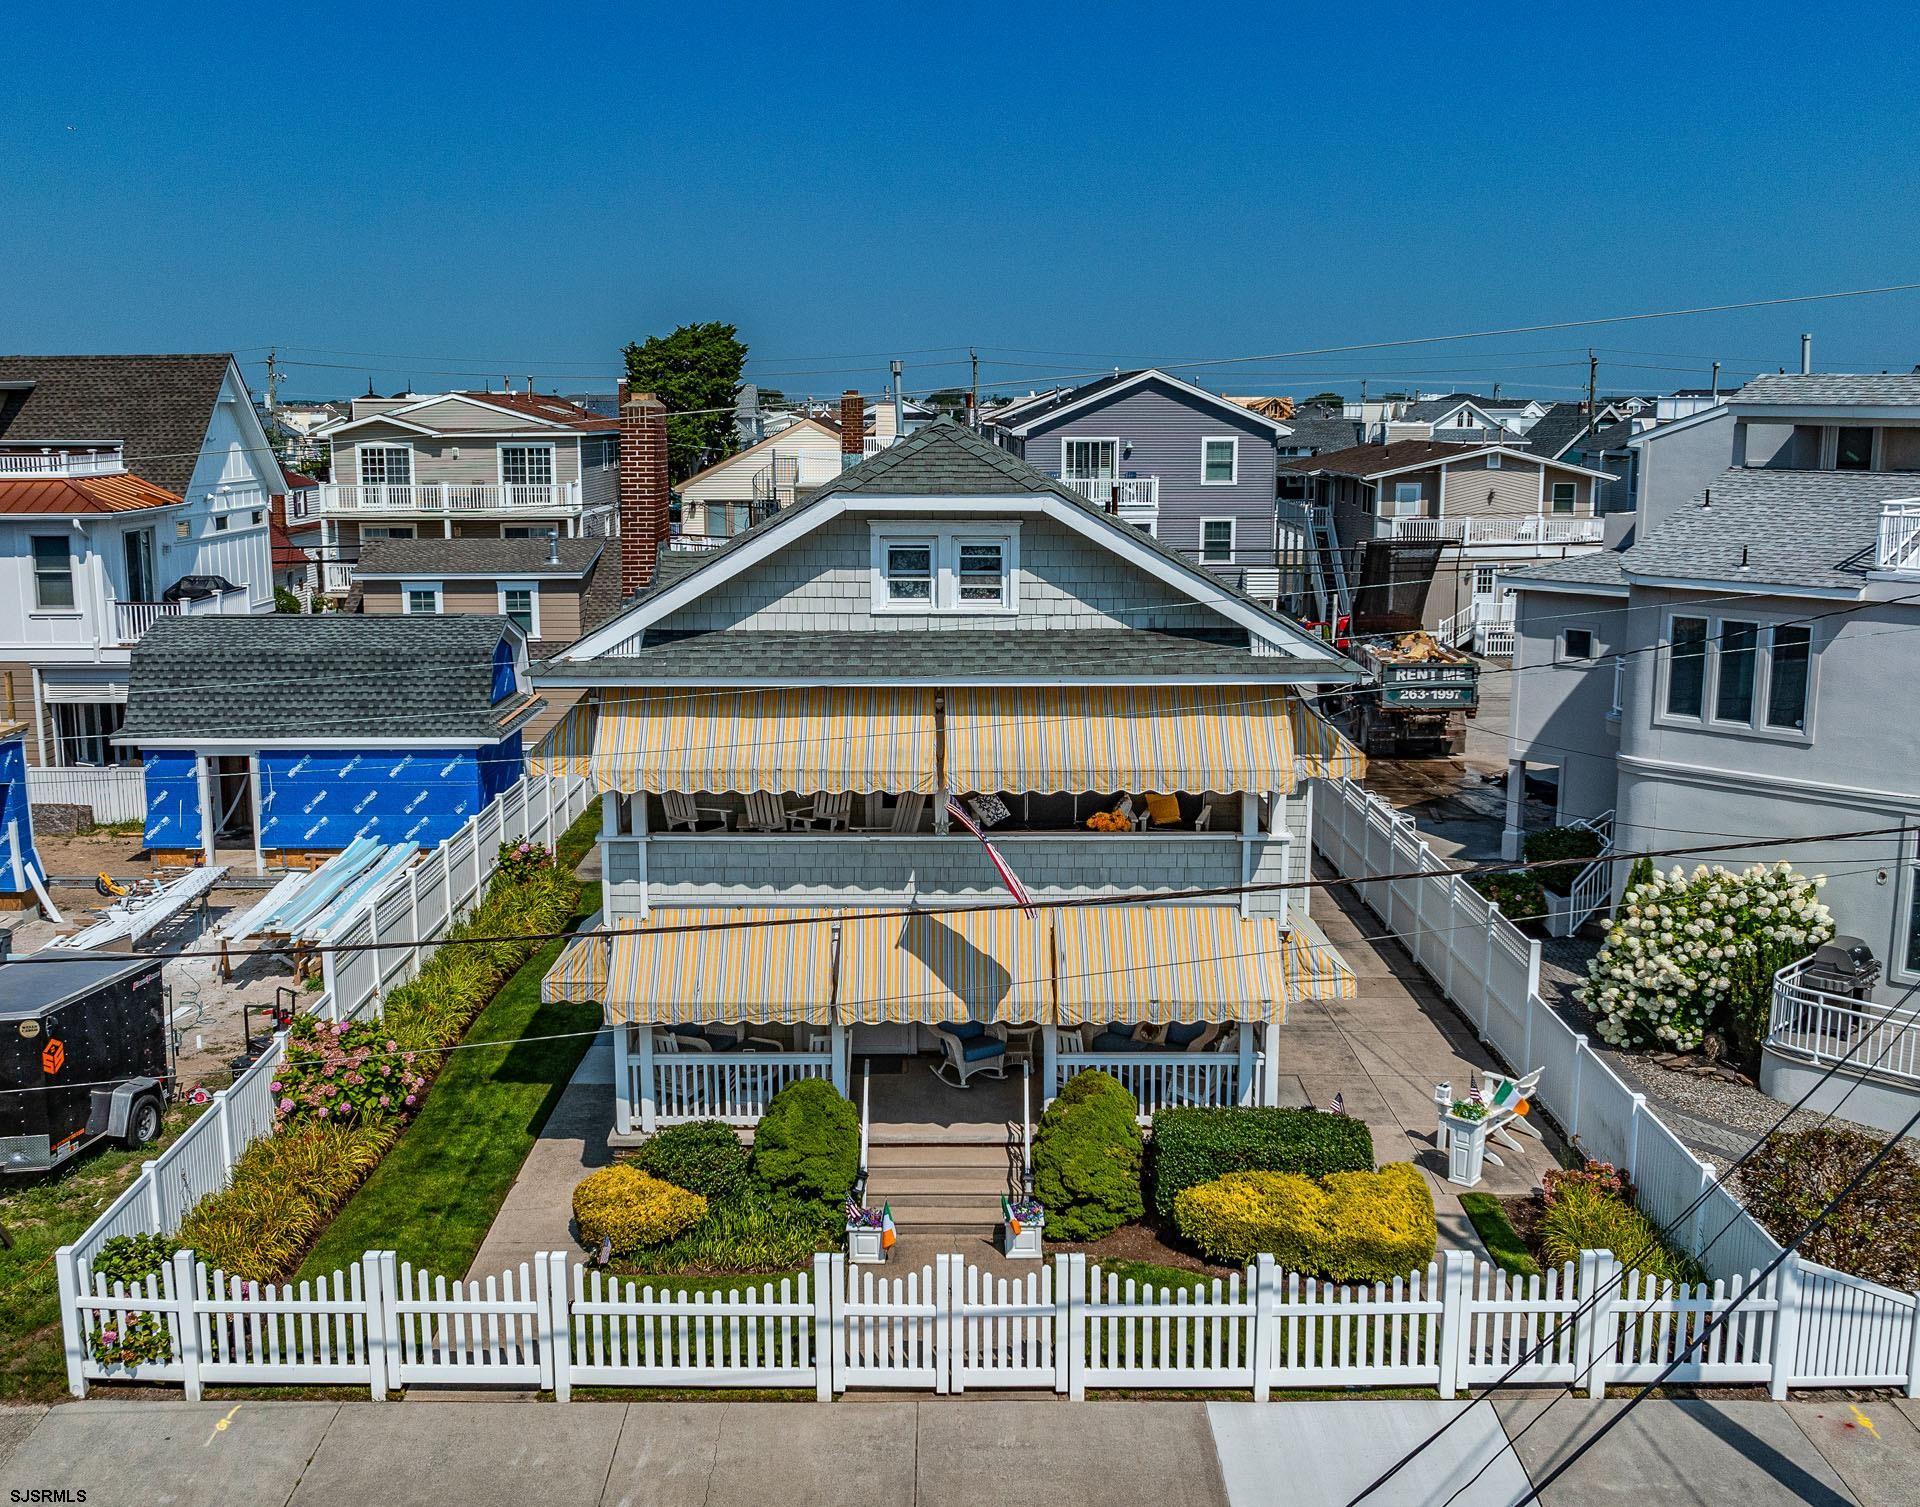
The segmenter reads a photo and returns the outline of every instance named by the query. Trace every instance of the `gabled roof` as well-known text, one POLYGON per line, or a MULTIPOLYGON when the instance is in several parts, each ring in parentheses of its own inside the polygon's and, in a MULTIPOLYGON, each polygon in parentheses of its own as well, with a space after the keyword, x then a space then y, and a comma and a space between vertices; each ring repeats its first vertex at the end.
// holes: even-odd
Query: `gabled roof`
POLYGON ((181 504, 183 498, 135 475, 126 473, 91 477, 36 477, 0 480, 0 515, 57 516, 122 513, 181 504))
POLYGON ((127 469, 168 492, 184 496, 207 438, 209 425, 232 359, 227 353, 192 354, 0 356, 0 446, 121 441, 127 469))
POLYGON ((624 601, 616 618, 581 640, 586 659, 622 641, 614 636, 639 634, 655 619, 697 596, 703 579, 716 583, 833 517, 869 502, 882 507, 898 499, 907 511, 919 498, 935 506, 950 500, 962 503, 1004 498, 1047 513, 1124 556, 1249 633, 1281 646, 1298 644, 1301 656, 1325 665, 1327 678, 1344 678, 1352 668, 1347 661, 1308 636, 1296 622, 1259 603, 1145 533, 1107 514, 1069 487, 943 415, 897 443, 851 467, 792 508, 785 509, 710 551, 665 551, 647 589, 624 601))
POLYGON ((1521 446, 1518 437, 1497 443, 1466 443, 1430 440, 1400 440, 1385 444, 1367 444, 1311 457, 1280 461, 1280 470, 1309 474, 1328 473, 1370 480, 1398 473, 1497 453, 1518 461, 1609 479, 1608 473, 1531 453, 1521 446))
POLYGON ((993 422, 1015 436, 1026 437, 1033 429, 1056 421, 1091 404, 1152 381, 1165 384, 1189 400, 1235 419, 1251 422, 1283 437, 1288 431, 1289 425, 1247 408, 1222 395, 1214 393, 1156 368, 1117 372, 1023 408, 1011 416, 1012 423, 1003 418, 993 422))
POLYGON ((677 484, 675 490, 679 490, 721 471, 735 467, 746 457, 752 456, 766 448, 791 439, 798 430, 811 429, 838 444, 841 436, 838 428, 811 417, 800 417, 791 424, 740 450, 732 453, 677 484))
POLYGON ((506 579, 542 577, 577 578, 594 569, 609 541, 593 538, 531 539, 428 537, 409 539, 382 539, 364 543, 353 572, 358 579, 425 578, 464 576, 506 579))
POLYGON ((1589 419, 1585 404, 1578 402, 1561 402, 1553 404, 1526 432, 1522 444, 1529 452, 1556 460, 1577 440, 1587 432, 1589 419))
POLYGON ((1423 400, 1409 404, 1400 417, 1405 421, 1433 421, 1449 415, 1461 407, 1470 407, 1487 421, 1488 426, 1497 429, 1502 427, 1489 408, 1489 401, 1469 394, 1454 394, 1442 398, 1423 400))
POLYGON ((367 616, 331 613, 316 617, 289 615, 161 617, 132 650, 127 717, 117 742, 152 747, 176 740, 191 746, 214 742, 313 744, 443 739, 466 743, 497 741, 537 709, 539 699, 521 691, 493 702, 495 656, 503 639, 518 643, 507 619, 490 616, 367 616))
POLYGON ((429 408, 449 404, 474 406, 527 419, 532 427, 570 433, 617 434, 619 421, 599 415, 557 396, 534 393, 452 391, 415 397, 413 402, 316 427, 314 437, 327 438, 367 424, 389 423, 429 434, 474 434, 483 437, 496 431, 426 423, 420 415, 429 408))
POLYGON ((1776 373, 1757 376, 1728 399, 1735 404, 1758 404, 1879 407, 1890 406, 1920 406, 1920 372, 1859 374, 1817 373, 1776 373))
POLYGON ((536 393, 496 392, 468 392, 450 394, 564 428, 596 433, 613 433, 618 431, 618 419, 601 415, 568 400, 554 395, 536 393))
POLYGON ((1282 448, 1305 450, 1312 454, 1351 448, 1360 443, 1364 428, 1362 421, 1339 418, 1304 418, 1296 416, 1286 421, 1290 433, 1278 441, 1282 448))

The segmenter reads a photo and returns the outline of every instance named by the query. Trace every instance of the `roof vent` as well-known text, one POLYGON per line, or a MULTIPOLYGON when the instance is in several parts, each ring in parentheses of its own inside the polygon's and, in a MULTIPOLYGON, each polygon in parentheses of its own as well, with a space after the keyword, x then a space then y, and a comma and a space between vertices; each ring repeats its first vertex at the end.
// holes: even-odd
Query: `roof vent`
POLYGON ((1701 506, 1702 510, 1710 510, 1712 505, 1711 500, 1711 490, 1707 489, 1703 494, 1703 499, 1701 506))
POLYGON ((1743 571, 1750 570, 1748 554, 1748 546, 1742 545, 1742 554, 1739 568, 1743 571))

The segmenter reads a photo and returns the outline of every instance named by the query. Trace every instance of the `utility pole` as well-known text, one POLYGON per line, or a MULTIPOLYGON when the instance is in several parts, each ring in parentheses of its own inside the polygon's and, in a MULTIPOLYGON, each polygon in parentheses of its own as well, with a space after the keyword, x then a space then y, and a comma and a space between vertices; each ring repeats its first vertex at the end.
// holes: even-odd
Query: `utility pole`
POLYGON ((270 415, 276 411, 278 406, 277 396, 278 386, 281 379, 277 363, 277 349, 270 349, 266 364, 267 370, 267 410, 270 415))
POLYGON ((977 351, 970 346, 969 351, 971 370, 969 409, 969 424, 977 428, 979 399, 978 390, 978 360, 977 351))
POLYGON ((1589 377, 1587 407, 1588 416, 1587 433, 1591 434, 1597 426, 1597 357, 1591 347, 1588 354, 1589 364, 1589 377))

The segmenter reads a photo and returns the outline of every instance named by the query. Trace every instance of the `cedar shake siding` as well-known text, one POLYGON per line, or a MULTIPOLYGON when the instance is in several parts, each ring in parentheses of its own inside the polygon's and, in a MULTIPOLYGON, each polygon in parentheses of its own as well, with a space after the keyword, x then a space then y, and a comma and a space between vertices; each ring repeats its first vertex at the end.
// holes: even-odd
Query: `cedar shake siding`
POLYGON ((1234 517, 1236 551, 1273 549, 1278 442, 1272 429, 1252 414, 1197 404, 1171 386, 1152 379, 1041 425, 1012 446, 1032 465, 1054 477, 1063 475, 1063 439, 1117 439, 1120 476, 1159 477, 1158 537, 1174 550, 1199 551, 1202 519, 1234 517), (1237 480, 1233 485, 1202 485, 1202 439, 1227 436, 1239 438, 1237 480))

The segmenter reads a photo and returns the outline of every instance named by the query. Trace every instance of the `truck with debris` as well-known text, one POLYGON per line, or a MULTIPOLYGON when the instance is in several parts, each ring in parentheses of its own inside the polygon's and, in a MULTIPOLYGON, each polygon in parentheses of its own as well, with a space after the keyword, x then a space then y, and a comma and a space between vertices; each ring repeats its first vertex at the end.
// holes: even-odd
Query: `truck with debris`
POLYGON ((1415 631, 1371 639, 1356 639, 1346 647, 1350 656, 1368 672, 1368 680, 1351 688, 1342 698, 1348 733, 1369 756, 1392 757, 1446 756, 1464 753, 1467 721, 1477 713, 1479 665, 1470 655, 1444 647, 1427 632, 1415 631))

